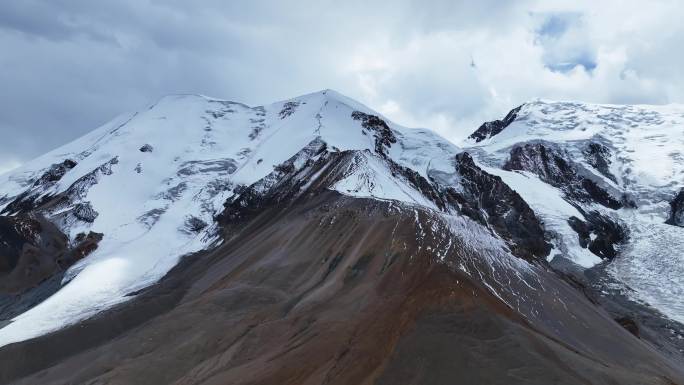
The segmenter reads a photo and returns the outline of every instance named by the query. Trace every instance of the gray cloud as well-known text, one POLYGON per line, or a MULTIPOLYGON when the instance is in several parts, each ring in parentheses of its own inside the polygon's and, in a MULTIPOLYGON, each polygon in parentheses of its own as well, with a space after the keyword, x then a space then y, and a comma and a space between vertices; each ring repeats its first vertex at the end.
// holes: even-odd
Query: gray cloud
POLYGON ((473 130, 482 120, 498 118, 513 106, 536 97, 612 103, 662 103, 682 101, 684 54, 679 53, 684 37, 678 18, 684 8, 676 1, 651 2, 647 8, 640 2, 581 2, 570 5, 545 1, 434 1, 429 3, 409 0, 387 2, 349 1, 169 1, 7 0, 0 3, 0 133, 0 172, 82 135, 120 113, 141 108, 164 94, 186 92, 200 93, 257 105, 325 88, 334 88, 367 104, 401 124, 431 127, 454 140, 473 130))

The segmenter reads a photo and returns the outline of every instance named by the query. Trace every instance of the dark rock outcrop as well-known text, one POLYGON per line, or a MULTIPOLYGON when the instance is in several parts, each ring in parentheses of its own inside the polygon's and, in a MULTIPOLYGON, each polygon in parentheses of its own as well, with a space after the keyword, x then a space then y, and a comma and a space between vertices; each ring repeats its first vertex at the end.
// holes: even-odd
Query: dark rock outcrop
POLYGON ((477 142, 490 138, 496 135, 502 131, 512 123, 517 117, 519 112, 523 105, 521 105, 513 109, 505 116, 503 120, 498 120, 486 122, 479 127, 474 133, 469 136, 469 139, 473 139, 477 142))
POLYGON ((41 252, 55 253, 65 248, 67 243, 66 237, 57 229, 48 222, 31 217, 30 216, 0 216, 0 274, 9 274, 18 266, 25 255, 32 255, 41 252))
POLYGON ((465 197, 455 191, 451 191, 452 196, 460 200, 462 212, 481 223, 491 226, 496 233, 508 240, 514 254, 530 260, 541 260, 551 251, 551 245, 544 240, 544 230, 539 220, 526 202, 499 177, 487 173, 478 167, 468 153, 462 153, 456 156, 456 169, 462 177, 462 184, 465 191, 465 197))
POLYGON ((209 225, 206 222, 201 219, 194 216, 189 216, 185 222, 185 226, 184 228, 187 232, 194 233, 198 233, 209 225))
POLYGON ((299 102, 295 101, 289 101, 284 103, 283 107, 279 113, 279 115, 280 119, 284 119, 288 117, 294 113, 299 105, 299 102))
MULTIPOLYGON (((88 190, 92 185, 97 184, 101 175, 109 175, 113 172, 112 167, 118 163, 118 157, 114 157, 90 172, 82 176, 73 183, 64 191, 58 194, 52 194, 47 191, 51 184, 39 184, 17 196, 4 208, 0 214, 26 214, 30 213, 43 214, 51 210, 63 210, 75 205, 84 199, 88 190)), ((79 207, 71 207, 68 211, 72 213, 79 207)), ((84 219, 92 216, 90 215, 83 215, 84 219)))
POLYGON ((617 247, 626 241, 628 235, 624 227, 613 220, 604 216, 595 211, 592 212, 583 212, 586 222, 574 216, 569 218, 568 222, 572 229, 578 233, 580 247, 587 248, 593 253, 603 259, 612 260, 617 254, 617 247))
POLYGON ((684 227, 684 189, 681 189, 675 197, 670 203, 671 209, 670 216, 665 223, 677 226, 684 227))
POLYGON ((532 172, 545 182, 564 191, 568 198, 584 203, 597 203, 612 209, 618 209, 624 206, 623 202, 615 198, 605 189, 600 186, 594 181, 578 173, 579 166, 569 160, 569 156, 558 149, 540 142, 534 142, 517 146, 511 149, 509 158, 503 166, 506 171, 519 170, 532 172))
POLYGON ((82 202, 84 203, 79 203, 75 205, 72 212, 73 212, 74 217, 84 222, 93 223, 99 214, 99 213, 94 210, 90 202, 82 202))
POLYGON ((66 236, 52 223, 42 218, 24 215, 7 217, 0 215, 0 293, 6 293, 19 294, 38 285, 55 274, 64 270, 93 251, 102 238, 102 234, 92 233, 76 238, 71 246, 66 236))
POLYGON ((611 152, 609 148, 604 145, 597 142, 589 142, 583 150, 583 153, 588 164, 590 165, 606 177, 617 183, 616 177, 610 172, 611 156, 611 152))
POLYGON ((327 144, 321 140, 315 139, 299 152, 283 163, 274 166, 274 171, 259 181, 251 185, 236 185, 233 190, 235 195, 224 203, 224 211, 215 218, 220 223, 226 225, 230 223, 242 223, 250 219, 265 207, 282 204, 286 205, 300 196, 313 194, 333 184, 343 168, 349 164, 350 158, 352 152, 348 151, 331 153, 327 152, 327 144), (333 165, 324 180, 310 181, 316 173, 329 165, 333 165), (300 168, 295 165, 298 160, 303 160, 300 168), (306 184, 306 189, 301 191, 306 184))
POLYGON ((103 239, 104 234, 91 231, 86 234, 84 233, 79 233, 74 240, 74 246, 61 256, 58 260, 60 267, 65 270, 76 262, 85 257, 97 249, 99 242, 103 239))
POLYGON ((42 196, 44 192, 57 183, 67 172, 75 167, 77 163, 69 158, 60 163, 53 164, 37 179, 33 183, 31 187, 16 197, 2 210, 1 214, 18 213, 27 213, 43 203, 49 200, 51 196, 42 196))
POLYGON ((71 159, 67 159, 63 161, 63 162, 51 165, 48 170, 43 173, 34 183, 34 187, 40 186, 44 186, 48 184, 52 184, 60 180, 66 173, 77 165, 77 163, 71 159))
POLYGON ((362 126, 373 134, 375 141, 375 151, 380 155, 386 157, 386 149, 392 146, 392 144, 397 142, 395 135, 384 120, 375 115, 370 115, 359 111, 355 111, 351 114, 353 119, 361 121, 362 126))

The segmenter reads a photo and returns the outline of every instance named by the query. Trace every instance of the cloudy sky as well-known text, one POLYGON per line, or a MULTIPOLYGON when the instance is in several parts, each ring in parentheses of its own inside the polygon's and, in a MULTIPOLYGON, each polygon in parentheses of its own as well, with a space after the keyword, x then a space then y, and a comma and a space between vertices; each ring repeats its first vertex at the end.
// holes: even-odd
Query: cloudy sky
POLYGON ((136 110, 168 93, 198 93, 258 105, 330 87, 366 104, 403 125, 430 127, 456 142, 484 121, 498 118, 513 107, 533 98, 576 100, 605 103, 661 103, 684 102, 684 3, 679 1, 408 1, 237 1, 129 0, 107 1, 73 0, 3 0, 0 4, 0 172, 17 165, 69 141, 98 126, 122 112, 136 110))

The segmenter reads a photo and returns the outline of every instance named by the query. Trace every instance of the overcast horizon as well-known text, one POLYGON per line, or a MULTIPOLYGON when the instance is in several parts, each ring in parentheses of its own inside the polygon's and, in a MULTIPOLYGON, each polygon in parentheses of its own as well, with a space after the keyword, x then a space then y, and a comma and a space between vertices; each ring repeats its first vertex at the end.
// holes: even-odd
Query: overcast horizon
POLYGON ((684 102, 684 52, 684 29, 679 20, 684 13, 684 3, 673 1, 638 2, 634 1, 577 2, 545 1, 457 1, 334 2, 324 1, 270 2, 266 1, 232 2, 210 1, 190 4, 182 1, 69 1, 11 0, 0 3, 0 44, 5 54, 0 58, 0 136, 0 174, 80 136, 124 112, 138 110, 166 94, 194 93, 256 105, 264 104, 328 88, 334 89, 371 107, 397 123, 411 127, 427 127, 456 142, 485 121, 500 118, 510 109, 533 98, 619 104, 659 104, 684 102))

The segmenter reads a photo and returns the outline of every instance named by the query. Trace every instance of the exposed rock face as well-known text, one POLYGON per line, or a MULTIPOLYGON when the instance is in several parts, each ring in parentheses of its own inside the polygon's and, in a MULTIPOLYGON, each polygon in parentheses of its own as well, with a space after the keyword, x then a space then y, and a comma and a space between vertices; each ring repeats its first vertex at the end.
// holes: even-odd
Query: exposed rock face
POLYGON ((66 239, 53 227, 45 232, 51 233, 52 237, 46 236, 40 237, 44 230, 44 225, 38 220, 25 216, 10 217, 0 216, 0 272, 6 274, 12 272, 18 265, 22 256, 27 253, 31 253, 36 250, 45 249, 57 250, 64 247, 66 243, 66 239))
POLYGON ((540 223, 534 213, 523 199, 497 176, 490 175, 479 168, 468 153, 461 153, 456 158, 456 169, 463 177, 462 181, 465 192, 465 199, 461 200, 461 209, 465 214, 482 223, 489 224, 500 235, 505 239, 509 239, 514 253, 529 260, 542 260, 550 251, 551 245, 544 240, 544 232, 540 223))
POLYGON ((613 259, 617 254, 617 246, 625 242, 628 235, 623 227, 614 221, 595 211, 583 213, 587 221, 583 221, 576 217, 572 217, 567 221, 570 225, 578 234, 581 247, 587 248, 593 253, 603 259, 613 259))
POLYGON ((208 226, 208 224, 199 218, 198 218, 194 216, 190 216, 186 221, 185 225, 185 229, 190 232, 194 233, 198 233, 199 232, 208 226))
POLYGON ((670 203, 671 209, 670 216, 666 223, 677 226, 684 227, 684 189, 681 189, 675 197, 670 203))
POLYGON ((610 172, 611 158, 611 152, 609 148, 604 145, 597 142, 589 142, 584 149, 583 153, 587 162, 588 163, 603 175, 615 182, 617 182, 616 177, 610 172))
POLYGON ((73 215, 78 219, 82 221, 92 223, 97 218, 98 214, 92 207, 88 201, 83 203, 79 203, 75 205, 73 211, 73 215))
MULTIPOLYGON (((616 247, 627 240, 627 232, 618 222, 596 211, 588 212, 580 208, 580 204, 598 204, 611 209, 618 209, 623 207, 623 202, 618 200, 594 181, 584 176, 579 172, 580 166, 570 160, 568 155, 561 151, 546 144, 538 143, 528 143, 512 148, 510 152, 510 157, 502 167, 507 170, 519 170, 532 172, 545 182, 562 190, 570 201, 574 201, 576 206, 585 216, 586 221, 573 217, 568 218, 568 222, 573 230, 578 233, 580 246, 588 249, 594 254, 604 259, 613 259, 617 253, 616 247)), ((595 147, 596 151, 600 151, 601 147, 595 147)))
POLYGON ((573 199, 582 202, 594 202, 612 209, 618 209, 623 207, 623 203, 608 192, 594 181, 577 173, 578 166, 568 160, 569 156, 563 154, 560 150, 553 148, 546 144, 537 142, 538 143, 527 143, 513 148, 510 152, 510 157, 502 167, 506 170, 522 170, 531 172, 537 175, 544 181, 553 186, 560 188, 573 199))
MULTIPOLYGON (((452 188, 440 191, 439 187, 424 178, 416 172, 386 159, 395 177, 402 178, 442 210, 453 210, 468 216, 491 229, 508 241, 511 250, 515 255, 528 260, 543 261, 551 246, 545 241, 542 226, 530 208, 519 195, 498 178, 481 170, 467 153, 457 155, 455 161, 455 171, 461 176, 465 192, 459 192, 452 188)), ((238 188, 239 195, 226 203, 226 209, 221 216, 222 223, 233 221, 243 221, 266 206, 278 205, 305 196, 314 196, 332 187, 336 182, 345 177, 359 157, 372 156, 353 151, 335 152, 328 152, 324 143, 314 141, 301 152, 283 164, 276 166, 273 173, 257 184, 238 188), (312 183, 308 182, 320 173, 326 171, 324 176, 312 183), (308 159, 300 169, 295 166, 299 159, 308 159)))
POLYGON ((364 128, 370 131, 374 137, 375 141, 375 149, 376 153, 386 156, 385 152, 387 148, 391 147, 391 145, 397 141, 396 137, 385 121, 375 115, 370 115, 359 111, 355 111, 351 114, 353 119, 361 121, 364 128))
POLYGON ((60 267, 64 270, 79 260, 87 256, 98 248, 98 243, 103 239, 103 234, 91 231, 86 234, 82 232, 76 236, 74 240, 74 246, 64 254, 62 256, 58 261, 60 267))
POLYGON ((258 182, 249 186, 235 186, 236 195, 224 203, 224 210, 217 218, 219 222, 225 225, 232 223, 244 223, 265 207, 273 205, 283 204, 298 197, 303 193, 314 194, 330 186, 339 178, 341 171, 349 162, 351 152, 327 153, 327 145, 320 140, 316 139, 303 149, 285 162, 275 166, 273 172, 258 182), (308 184, 308 178, 320 171, 329 164, 333 167, 326 177, 309 186, 305 191, 301 191, 301 187, 308 184), (295 165, 300 162, 304 162, 300 168, 295 165))
POLYGON ((144 144, 144 145, 140 147, 139 151, 142 152, 153 152, 153 146, 152 146, 149 144, 144 144))
POLYGON ((77 163, 70 159, 66 159, 60 163, 56 163, 52 165, 38 178, 33 183, 31 187, 15 198, 2 210, 2 214, 25 212, 26 213, 32 210, 43 202, 48 201, 51 197, 42 195, 56 184, 67 172, 75 167, 77 163))
MULTIPOLYGON (((64 191, 56 194, 51 193, 50 187, 55 183, 52 180, 47 183, 37 183, 30 189, 19 195, 2 210, 1 214, 5 214, 34 213, 44 215, 51 211, 63 211, 73 213, 77 219, 88 221, 92 221, 97 215, 88 202, 83 201, 89 188, 98 183, 98 179, 103 175, 111 175, 112 171, 112 167, 118 163, 118 158, 114 157, 90 172, 79 178, 64 191)), ((59 167, 60 170, 69 169, 64 167, 59 167)))
POLYGON ((94 233, 76 239, 73 247, 70 247, 67 237, 53 224, 41 218, 20 215, 10 217, 0 216, 0 293, 7 294, 17 294, 36 286, 57 272, 63 271, 74 263, 87 255, 95 249, 102 235, 94 233))
POLYGON ((42 186, 53 183, 59 181, 63 177, 66 172, 75 167, 77 163, 70 159, 65 159, 62 163, 54 164, 34 183, 34 186, 42 186))
POLYGON ((284 103, 283 107, 279 114, 280 119, 284 119, 293 114, 296 110, 299 105, 299 102, 294 101, 290 101, 285 103, 284 103))
POLYGON ((492 137, 496 135, 502 131, 513 122, 516 118, 520 110, 523 106, 522 105, 513 109, 505 116, 503 120, 498 120, 486 122, 479 127, 474 133, 469 136, 470 139, 474 139, 476 143, 492 137))

